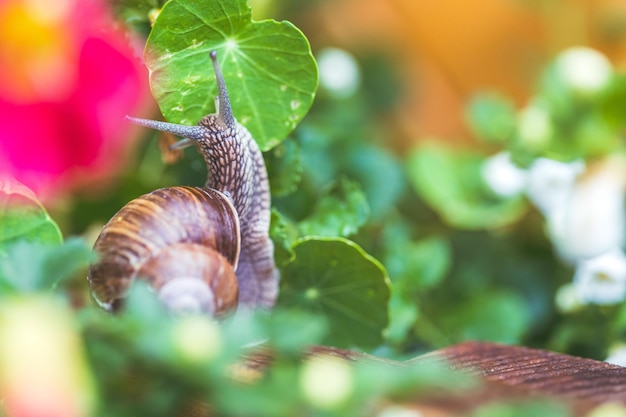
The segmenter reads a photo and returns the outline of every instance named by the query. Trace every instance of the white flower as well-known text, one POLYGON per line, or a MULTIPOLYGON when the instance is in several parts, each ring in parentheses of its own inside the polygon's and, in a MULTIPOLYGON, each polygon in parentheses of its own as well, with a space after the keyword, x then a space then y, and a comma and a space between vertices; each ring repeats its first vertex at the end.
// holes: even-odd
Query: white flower
POLYGON ((524 191, 526 184, 526 171, 520 168, 512 162, 510 153, 506 152, 501 152, 486 159, 483 164, 481 172, 483 179, 490 188, 498 195, 502 197, 512 197, 524 191))
POLYGON ((573 283, 568 283, 561 286, 557 291, 555 297, 555 303, 558 310, 563 313, 572 313, 580 309, 584 305, 579 298, 576 287, 573 283))
POLYGON ((609 352, 609 356, 605 360, 605 362, 621 366, 626 366, 626 345, 622 344, 610 348, 609 352))
POLYGON ((546 217, 554 210, 564 206, 578 176, 584 171, 585 167, 584 162, 580 161, 568 162, 567 163, 545 158, 537 158, 528 170, 527 194, 530 199, 546 217))
POLYGON ((342 98, 347 97, 355 93, 360 84, 361 78, 359 67, 355 58, 345 50, 329 47, 319 51, 317 55, 317 61, 319 72, 320 86, 324 88, 337 98, 342 98))
POLYGON ((609 60, 599 52, 593 49, 585 47, 575 47, 566 50, 559 55, 556 60, 556 69, 558 74, 569 87, 574 91, 583 94, 592 94, 600 90, 607 85, 610 79, 612 71, 612 66, 609 60))
POLYGON ((547 217, 549 233, 553 243, 561 256, 570 260, 593 257, 606 252, 616 247, 620 247, 624 240, 624 176, 622 162, 616 159, 604 161, 591 167, 585 175, 581 176, 571 189, 563 202, 552 210, 547 217))
POLYGON ((579 262, 574 277, 574 284, 578 298, 584 303, 591 304, 607 305, 619 303, 623 301, 626 295, 626 257, 621 249, 616 249, 591 259, 579 262))

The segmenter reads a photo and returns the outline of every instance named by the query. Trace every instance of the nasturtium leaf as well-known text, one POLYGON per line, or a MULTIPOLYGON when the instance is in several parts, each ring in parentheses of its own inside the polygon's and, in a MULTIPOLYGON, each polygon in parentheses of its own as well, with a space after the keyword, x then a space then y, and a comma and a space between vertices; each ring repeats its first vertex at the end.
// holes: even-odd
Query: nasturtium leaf
POLYGON ((295 127, 308 111, 313 101, 317 87, 317 69, 307 38, 290 22, 278 22, 273 20, 253 21, 246 0, 170 0, 163 8, 155 22, 146 46, 145 59, 150 72, 150 84, 154 95, 165 118, 173 123, 194 124, 202 117, 215 111, 213 98, 218 94, 209 52, 215 50, 225 78, 235 118, 250 131, 262 150, 268 150, 282 141, 295 127))
POLYGON ((48 291, 54 288, 61 281, 70 278, 81 269, 85 269, 93 257, 93 253, 83 240, 76 238, 68 240, 62 244, 52 245, 39 242, 30 242, 26 240, 19 240, 5 247, 5 253, 0 256, 0 294, 21 293, 48 291))
POLYGON ((332 185, 332 186, 316 205, 311 215, 302 221, 298 225, 302 235, 307 235, 326 236, 330 237, 337 236, 347 237, 356 233, 359 229, 367 220, 369 216, 369 207, 365 195, 357 183, 346 178, 343 178, 332 185))
POLYGON ((324 317, 329 325, 329 330, 325 343, 337 346, 368 348, 374 347, 382 342, 382 333, 388 322, 387 304, 389 297, 389 286, 386 272, 381 264, 365 252, 356 243, 340 238, 307 237, 297 242, 294 249, 296 255, 295 260, 283 269, 278 304, 281 307, 305 310, 324 317))
POLYGON ((57 225, 38 201, 33 192, 21 184, 10 180, 0 182, 0 254, 6 250, 7 246, 19 240, 23 240, 45 244, 60 244, 62 240, 62 235, 57 225))
POLYGON ((440 145, 429 144, 420 146, 412 151, 407 162, 409 180, 420 195, 441 217, 448 225, 463 229, 495 229, 515 222, 527 211, 527 205, 522 197, 500 198, 490 191, 482 178, 481 171, 484 157, 473 152, 448 149, 440 145))

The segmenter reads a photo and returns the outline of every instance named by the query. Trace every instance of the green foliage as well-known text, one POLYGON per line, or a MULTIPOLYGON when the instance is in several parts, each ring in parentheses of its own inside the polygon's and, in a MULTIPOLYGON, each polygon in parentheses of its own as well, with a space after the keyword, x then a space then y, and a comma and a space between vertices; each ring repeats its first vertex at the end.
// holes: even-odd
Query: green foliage
POLYGON ((514 159, 521 165, 527 165, 534 159, 541 156, 566 161, 597 158, 619 151, 622 147, 621 134, 626 117, 623 106, 626 95, 626 78, 623 74, 611 73, 603 85, 588 91, 583 91, 571 81, 559 66, 562 58, 558 58, 547 66, 541 78, 539 87, 525 108, 516 111, 507 100, 491 94, 486 94, 478 97, 468 106, 468 122, 479 137, 501 143, 512 152, 514 159))
POLYGON ((530 318, 526 309, 526 304, 519 295, 509 292, 491 292, 486 294, 474 296, 458 305, 454 310, 442 311, 438 318, 438 322, 442 331, 447 334, 451 343, 455 343, 465 340, 489 340, 509 344, 517 342, 527 329, 530 318))
POLYGON ((345 239, 309 237, 298 241, 294 247, 295 260, 283 269, 278 305, 285 308, 302 309, 326 318, 331 330, 325 343, 340 346, 371 348, 382 342, 382 332, 387 324, 387 314, 386 309, 389 293, 386 280, 386 272, 380 263, 368 255, 357 245, 345 239))
MULTIPOLYGON (((253 21, 246 1, 154 0, 119 0, 114 3, 121 18, 148 34, 150 20, 159 13, 145 50, 154 95, 167 120, 191 124, 214 109, 215 81, 210 66, 208 51, 217 50, 237 119, 249 128, 264 150, 272 192, 271 237, 282 279, 277 309, 266 313, 241 312, 218 324, 200 316, 173 317, 164 310, 152 290, 139 283, 133 286, 124 310, 112 317, 90 305, 82 273, 91 255, 84 240, 69 238, 64 245, 58 227, 38 202, 25 190, 5 187, 0 191, 0 299, 45 294, 73 306, 72 330, 81 338, 87 353, 87 369, 97 382, 98 416, 176 415, 194 405, 210 403, 219 416, 375 415, 432 389, 465 390, 476 382, 450 372, 447 368, 418 360, 400 368, 379 362, 363 365, 309 362, 304 353, 311 345, 325 344, 354 348, 396 358, 413 357, 430 350, 471 339, 527 344, 602 359, 626 332, 626 309, 623 304, 609 307, 578 306, 567 311, 554 306, 558 288, 571 281, 572 267, 561 263, 545 238, 543 220, 522 195, 503 199, 490 190, 481 175, 487 152, 458 149, 433 141, 417 146, 398 142, 389 115, 403 89, 388 57, 377 51, 361 51, 356 58, 362 70, 363 87, 352 96, 339 99, 321 93, 313 106, 318 73, 306 38, 290 22, 253 21), (345 378, 344 393, 337 399, 317 398, 304 381, 321 371, 323 386, 337 377, 345 378), (243 358, 259 351, 273 356, 272 366, 263 372, 242 366, 243 358)), ((508 98, 489 92, 469 102, 466 114, 469 127, 489 151, 506 150, 520 166, 529 166, 537 157, 590 161, 623 152, 622 138, 625 124, 626 78, 613 72, 607 84, 593 93, 575 89, 552 62, 526 107, 517 109, 508 98)), ((99 198, 78 197, 66 223, 81 233, 89 226, 96 229, 125 202, 153 188, 182 183, 201 185, 206 177, 201 159, 189 152, 187 160, 165 167, 156 148, 147 143, 137 154, 137 163, 120 177, 121 186, 99 198)), ((475 410, 473 416, 568 415, 554 403, 533 402, 508 404, 492 403, 475 410)))
POLYGON ((420 316, 419 304, 418 300, 420 294, 440 284, 450 270, 452 254, 449 243, 441 237, 431 237, 415 242, 407 236, 403 238, 396 238, 401 232, 394 228, 389 233, 394 235, 386 238, 389 248, 385 263, 392 278, 392 294, 389 305, 390 313, 390 324, 386 332, 386 340, 393 345, 400 345, 407 340, 409 332, 416 324, 420 316))
POLYGON ((305 115, 311 106, 317 86, 317 69, 306 38, 292 23, 269 20, 254 22, 245 0, 218 0, 209 2, 202 0, 171 0, 164 6, 155 22, 146 46, 145 59, 150 72, 151 88, 164 116, 171 122, 194 125, 203 116, 214 111, 214 97, 218 94, 208 52, 216 50, 227 85, 235 118, 247 128, 263 150, 268 150, 280 143, 305 115))
POLYGON ((118 18, 138 32, 147 35, 150 31, 150 20, 149 16, 165 3, 166 0, 111 0, 112 6, 118 18))
POLYGON ((369 207, 366 198, 358 184, 343 177, 337 182, 331 185, 314 207, 313 212, 305 219, 298 223, 302 235, 314 235, 331 237, 336 236, 347 237, 356 233, 361 226, 365 224, 369 216, 369 207))
POLYGON ((469 416, 474 417, 522 417, 544 415, 544 416, 567 417, 571 415, 569 409, 565 406, 552 401, 544 400, 534 400, 534 401, 506 403, 498 402, 485 405, 480 407, 469 416))
POLYGON ((515 131, 516 123, 516 117, 514 105, 506 98, 493 94, 484 94, 476 97, 467 104, 467 115, 468 123, 473 130, 476 136, 488 142, 499 144, 509 141, 515 131))
POLYGON ((63 244, 57 245, 52 245, 21 240, 5 248, 5 252, 0 255, 0 298, 5 295, 49 290, 62 281, 72 277, 78 272, 84 269, 93 258, 91 248, 87 247, 81 239, 71 239, 63 244))
POLYGON ((428 289, 437 286, 446 274, 451 266, 452 256, 450 245, 446 240, 440 237, 432 237, 417 241, 389 238, 391 247, 385 261, 391 277, 402 281, 396 290, 403 291, 408 291, 412 288, 428 289))
POLYGON ((454 151, 439 145, 431 144, 422 146, 414 150, 408 157, 407 166, 409 178, 416 190, 441 216, 443 220, 451 226, 463 229, 488 229, 499 228, 517 221, 525 213, 527 206, 524 200, 520 198, 503 199, 496 196, 486 187, 480 173, 484 158, 477 153, 454 151))
POLYGON ((8 246, 19 241, 37 242, 43 244, 59 244, 62 240, 61 231, 32 193, 25 186, 9 181, 3 185, 0 181, 0 256, 7 250, 8 246))
POLYGON ((297 236, 297 231, 295 230, 295 226, 290 225, 278 210, 272 208, 271 216, 270 237, 274 244, 274 256, 276 264, 280 267, 283 267, 294 259, 295 255, 292 248, 293 243, 297 236), (293 229, 290 232, 290 227, 293 229))
POLYGON ((0 191, 0 263, 0 298, 21 293, 33 293, 50 290, 60 282, 71 278, 79 271, 85 268, 94 255, 81 239, 71 239, 63 244, 60 229, 29 189, 15 182, 7 182, 0 191))
POLYGON ((295 191, 302 179, 302 165, 299 145, 295 141, 287 139, 264 155, 266 164, 268 171, 268 176, 271 186, 271 192, 273 196, 287 195, 295 191))

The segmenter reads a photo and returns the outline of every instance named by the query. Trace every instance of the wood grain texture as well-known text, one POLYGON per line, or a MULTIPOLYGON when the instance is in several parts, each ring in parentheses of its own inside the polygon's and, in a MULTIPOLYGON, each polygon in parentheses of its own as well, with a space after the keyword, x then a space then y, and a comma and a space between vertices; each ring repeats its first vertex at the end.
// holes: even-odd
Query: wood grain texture
MULTIPOLYGON (((473 388, 459 391, 442 388, 425 392, 421 389, 410 402, 401 404, 404 408, 416 411, 423 417, 448 417, 468 415, 481 406, 497 403, 522 404, 531 400, 554 400, 566 407, 572 417, 582 417, 601 404, 608 402, 626 404, 626 368, 602 362, 537 349, 480 342, 467 342, 422 355, 405 362, 394 361, 344 349, 321 346, 310 347, 306 357, 333 356, 358 364, 363 363, 384 363, 397 366, 400 373, 404 367, 416 362, 433 361, 447 364, 454 370, 477 377, 480 383, 473 388)), ((237 376, 251 375, 250 383, 271 367, 273 356, 269 350, 261 348, 253 351, 238 365, 237 376)), ((206 403, 191 404, 182 415, 186 417, 212 416, 206 403)))
POLYGON ((470 342, 437 351, 435 355, 445 358, 454 368, 480 376, 491 381, 497 381, 512 387, 518 387, 551 395, 579 399, 585 399, 597 403, 612 401, 626 404, 626 368, 608 363, 541 350, 515 346, 508 346, 488 343, 470 342))

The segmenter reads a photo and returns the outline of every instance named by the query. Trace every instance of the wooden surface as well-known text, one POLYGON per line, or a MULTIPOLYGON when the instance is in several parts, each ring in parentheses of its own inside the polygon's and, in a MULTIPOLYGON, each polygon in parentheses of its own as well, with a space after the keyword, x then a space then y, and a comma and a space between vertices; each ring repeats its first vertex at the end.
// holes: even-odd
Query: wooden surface
POLYGON ((480 403, 490 400, 507 400, 537 398, 549 398, 556 399, 569 406, 574 416, 582 416, 595 407, 606 402, 614 402, 626 405, 626 368, 598 361, 570 356, 547 351, 515 346, 508 346, 489 343, 469 342, 446 348, 415 359, 422 360, 429 358, 446 361, 453 369, 476 376, 484 380, 485 384, 475 401, 468 402, 464 411, 480 403))
MULTIPOLYGON (((509 401, 526 401, 530 399, 554 399, 568 406, 573 416, 583 416, 598 405, 608 402, 620 403, 626 405, 626 368, 602 362, 537 349, 480 342, 467 342, 423 355, 400 365, 417 361, 434 360, 448 364, 452 369, 477 377, 482 383, 474 390, 458 393, 452 392, 432 393, 415 401, 410 407, 420 411, 423 416, 454 416, 470 412, 478 406, 492 402, 509 401)), ((339 349, 319 347, 311 350, 313 355, 329 354, 342 357, 356 362, 376 360, 376 358, 339 349)))
MULTIPOLYGON (((626 404, 626 368, 598 361, 530 348, 479 342, 468 342, 429 353, 405 362, 396 362, 342 349, 320 346, 312 347, 308 354, 312 356, 332 355, 355 363, 370 362, 383 362, 398 366, 398 372, 402 372, 402 368, 414 362, 433 361, 444 363, 456 371, 474 376, 480 381, 475 388, 458 392, 442 389, 421 394, 410 402, 401 405, 419 412, 422 417, 449 417, 465 415, 483 405, 491 403, 524 402, 535 399, 553 399, 569 408, 573 417, 584 416, 591 410, 601 404, 608 402, 626 404)), ((272 355, 263 350, 257 350, 245 359, 237 371, 242 376, 255 379, 271 366, 272 355)), ((182 414, 186 417, 197 417, 211 415, 206 404, 195 404, 182 414)))
POLYGON ((490 381, 497 381, 512 387, 518 387, 547 394, 575 399, 585 399, 596 403, 610 401, 616 401, 626 404, 626 368, 608 363, 529 348, 472 342, 459 345, 436 352, 448 360, 454 368, 479 375, 490 381))

